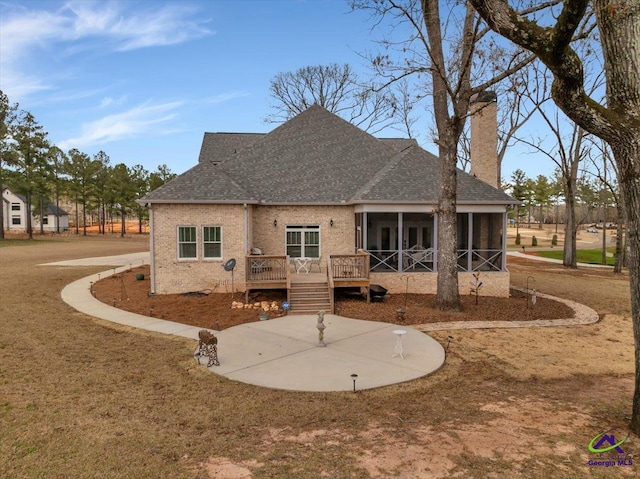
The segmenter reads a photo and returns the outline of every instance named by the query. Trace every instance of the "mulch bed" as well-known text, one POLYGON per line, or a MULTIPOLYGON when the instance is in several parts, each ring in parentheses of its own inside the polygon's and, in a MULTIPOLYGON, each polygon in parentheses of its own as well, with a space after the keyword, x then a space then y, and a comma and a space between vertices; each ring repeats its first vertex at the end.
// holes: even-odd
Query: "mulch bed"
MULTIPOLYGON (((435 295, 403 294, 386 295, 382 303, 368 303, 362 296, 340 291, 336 295, 336 313, 345 317, 407 325, 454 321, 495 321, 557 319, 573 317, 573 310, 564 304, 544 298, 538 298, 534 307, 527 307, 526 294, 512 289, 510 298, 480 297, 476 306, 474 296, 461 296, 462 311, 441 311, 437 308, 435 295), (406 311, 400 315, 399 310, 406 311)), ((127 311, 205 328, 220 330, 241 324, 258 321, 261 310, 231 308, 232 301, 244 301, 244 294, 216 293, 211 294, 195 292, 183 295, 150 295, 149 265, 145 265, 104 279, 92 285, 94 294, 99 300, 127 311), (144 280, 135 279, 138 274, 144 274, 144 280)), ((282 303, 286 298, 286 291, 268 290, 249 295, 252 303, 263 301, 282 303)), ((270 319, 283 313, 269 312, 270 319)))

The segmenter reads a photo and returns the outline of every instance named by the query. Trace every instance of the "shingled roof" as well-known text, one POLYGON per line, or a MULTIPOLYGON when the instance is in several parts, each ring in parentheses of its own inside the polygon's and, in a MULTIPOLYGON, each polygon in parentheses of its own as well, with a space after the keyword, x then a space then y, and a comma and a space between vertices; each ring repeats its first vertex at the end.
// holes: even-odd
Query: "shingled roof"
POLYGON ((217 162, 227 157, 248 146, 257 140, 265 136, 265 133, 213 133, 205 132, 199 156, 199 162, 208 161, 217 162))
MULTIPOLYGON (((438 173, 438 159, 418 146, 415 140, 399 139, 378 139, 319 106, 313 106, 267 134, 255 134, 205 133, 198 165, 146 196, 140 202, 157 203, 241 203, 296 204, 428 203, 437 203, 439 189, 438 173)), ((502 192, 465 173, 458 171, 458 202, 510 204, 515 201, 502 192)))

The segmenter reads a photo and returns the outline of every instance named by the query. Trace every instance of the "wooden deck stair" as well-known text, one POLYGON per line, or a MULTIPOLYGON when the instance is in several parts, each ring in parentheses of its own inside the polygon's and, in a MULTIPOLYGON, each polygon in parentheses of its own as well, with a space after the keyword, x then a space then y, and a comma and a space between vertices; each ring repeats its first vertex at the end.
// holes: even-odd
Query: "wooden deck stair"
POLYGON ((327 278, 320 275, 294 275, 291 281, 289 298, 290 306, 290 314, 317 314, 321 309, 327 313, 331 313, 331 305, 329 284, 327 278))

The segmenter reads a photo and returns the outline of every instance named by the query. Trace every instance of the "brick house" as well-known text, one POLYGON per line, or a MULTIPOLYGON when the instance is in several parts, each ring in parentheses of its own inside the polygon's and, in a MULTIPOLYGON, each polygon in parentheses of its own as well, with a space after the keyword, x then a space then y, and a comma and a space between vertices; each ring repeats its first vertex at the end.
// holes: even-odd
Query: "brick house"
MULTIPOLYGON (((200 290, 229 291, 231 273, 221 266, 230 259, 235 259, 234 288, 240 291, 267 288, 284 288, 293 293, 297 282, 314 279, 328 287, 332 309, 332 288, 378 284, 392 292, 404 292, 407 284, 410 292, 435 293, 437 270, 437 242, 438 158, 419 147, 415 140, 376 138, 320 107, 315 105, 267 134, 205 133, 197 165, 139 201, 150 209, 151 287, 155 294, 178 293, 200 290)), ((491 156, 479 162, 472 175, 458 171, 458 244, 461 293, 468 294, 473 271, 483 271, 483 295, 508 296, 510 275, 506 269, 506 210, 515 201, 499 189, 496 154, 495 95, 478 99, 483 107, 477 115, 487 127, 473 133, 484 141, 475 141, 473 156, 491 156)))

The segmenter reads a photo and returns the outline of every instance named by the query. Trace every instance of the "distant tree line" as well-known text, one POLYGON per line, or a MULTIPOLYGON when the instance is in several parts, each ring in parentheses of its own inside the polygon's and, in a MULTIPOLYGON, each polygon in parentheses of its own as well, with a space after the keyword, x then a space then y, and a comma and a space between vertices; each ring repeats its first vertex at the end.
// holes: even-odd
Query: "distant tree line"
MULTIPOLYGON (((125 235, 127 218, 137 217, 139 233, 143 231, 143 224, 148 218, 148 210, 135 201, 176 176, 166 165, 159 165, 156 171, 150 172, 140 165, 130 167, 123 163, 111 165, 110 158, 104 151, 100 151, 92 157, 74 147, 66 152, 51 143, 47 133, 30 112, 20 109, 18 103, 11 103, 6 95, 0 89, 0 185, 6 185, 26 198, 27 208, 35 217, 42 217, 49 202, 53 202, 59 210, 62 200, 75 205, 75 218, 74 225, 76 234, 87 234, 87 217, 97 218, 99 233, 105 234, 108 221, 112 224, 115 217, 121 220, 121 235, 125 235)), ((26 229, 30 239, 34 236, 31 214, 27 214, 26 229)), ((0 225, 4 224, 2 207, 0 209, 0 225)), ((56 232, 60 234, 60 222, 56 221, 56 232)), ((0 227, 0 239, 4 239, 4 230, 0 227)), ((43 221, 39 225, 43 233, 43 221)))

